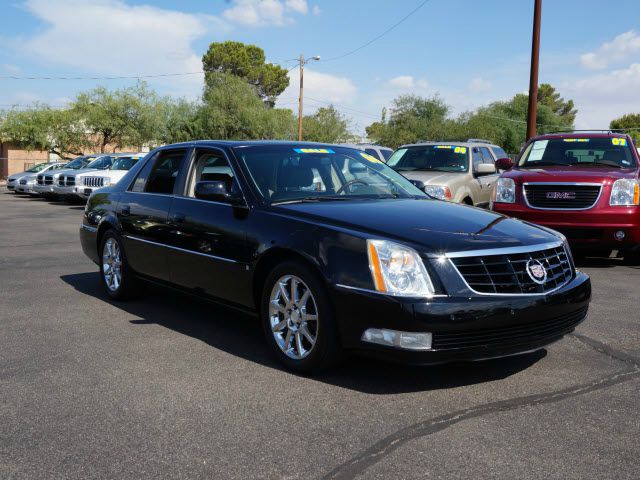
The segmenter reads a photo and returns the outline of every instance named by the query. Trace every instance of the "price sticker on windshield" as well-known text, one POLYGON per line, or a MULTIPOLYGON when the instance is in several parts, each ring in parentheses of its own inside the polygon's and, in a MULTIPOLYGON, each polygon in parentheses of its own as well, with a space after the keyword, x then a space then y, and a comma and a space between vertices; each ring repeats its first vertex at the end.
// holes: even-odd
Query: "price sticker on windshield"
POLYGON ((612 138, 611 140, 613 145, 620 146, 626 146, 627 144, 627 140, 624 138, 612 138))
POLYGON ((377 163, 383 163, 382 161, 371 155, 363 152, 359 152, 362 157, 370 162, 377 163))
POLYGON ((449 145, 436 145, 435 148, 438 149, 453 149, 453 146, 449 145))
POLYGON ((466 152, 466 147, 455 147, 454 152, 454 153, 461 154, 465 154, 466 152))
POLYGON ((590 139, 586 138, 566 138, 562 140, 565 142, 573 143, 571 142, 585 143, 590 141, 590 139))
POLYGON ((336 153, 334 151, 330 149, 320 148, 297 148, 293 150, 297 153, 312 154, 332 154, 336 153))

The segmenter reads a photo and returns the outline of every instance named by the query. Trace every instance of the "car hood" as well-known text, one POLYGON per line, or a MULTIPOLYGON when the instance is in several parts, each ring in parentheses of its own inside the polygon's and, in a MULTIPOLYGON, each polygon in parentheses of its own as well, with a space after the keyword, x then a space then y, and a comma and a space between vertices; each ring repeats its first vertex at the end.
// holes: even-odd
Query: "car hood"
POLYGON ((638 173, 636 169, 623 169, 612 167, 575 167, 551 166, 550 167, 532 168, 522 169, 518 168, 510 170, 502 174, 502 177, 512 178, 516 183, 521 184, 527 182, 545 182, 608 183, 621 178, 637 178, 638 173))
POLYGON ((421 182, 425 185, 449 185, 458 181, 461 180, 466 172, 449 172, 427 171, 402 171, 401 174, 410 180, 416 180, 421 182))
POLYGON ((435 200, 401 199, 363 200, 289 204, 274 206, 274 211, 327 225, 339 227, 377 237, 383 237, 414 245, 425 253, 437 255, 448 252, 533 245, 557 241, 561 238, 539 227, 486 210, 435 200))
POLYGON ((54 176, 55 178, 59 177, 60 174, 65 174, 63 175, 80 172, 79 171, 81 170, 67 169, 61 169, 63 170, 58 170, 49 172, 45 172, 41 175, 46 176, 54 176))
POLYGON ((102 172, 107 170, 92 169, 94 168, 90 169, 82 168, 84 169, 72 170, 71 170, 76 176, 81 175, 92 174, 96 172, 102 172))

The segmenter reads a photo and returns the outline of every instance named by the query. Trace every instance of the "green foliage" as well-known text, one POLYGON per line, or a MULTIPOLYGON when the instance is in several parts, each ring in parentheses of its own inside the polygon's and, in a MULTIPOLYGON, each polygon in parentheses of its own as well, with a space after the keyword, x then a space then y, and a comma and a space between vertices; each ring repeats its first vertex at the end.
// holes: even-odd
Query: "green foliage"
POLYGON ((327 143, 344 143, 351 139, 352 135, 349 130, 349 125, 347 119, 336 110, 333 106, 318 108, 314 114, 303 117, 303 132, 304 140, 327 143))
POLYGON ((638 144, 640 141, 640 113, 629 113, 615 119, 610 122, 610 129, 620 129, 631 135, 635 143, 638 144))
POLYGON ((202 61, 205 72, 205 81, 207 85, 216 81, 216 75, 221 73, 233 75, 242 79, 255 88, 260 98, 268 105, 272 107, 275 103, 276 98, 284 91, 289 84, 288 71, 280 66, 265 63, 265 55, 263 50, 256 46, 233 41, 228 41, 219 43, 211 43, 208 50, 203 56, 202 61))
POLYGON ((577 112, 575 108, 573 100, 565 101, 552 85, 544 83, 539 86, 537 98, 538 106, 543 105, 551 109, 552 113, 561 118, 561 123, 568 125, 573 125, 577 112))

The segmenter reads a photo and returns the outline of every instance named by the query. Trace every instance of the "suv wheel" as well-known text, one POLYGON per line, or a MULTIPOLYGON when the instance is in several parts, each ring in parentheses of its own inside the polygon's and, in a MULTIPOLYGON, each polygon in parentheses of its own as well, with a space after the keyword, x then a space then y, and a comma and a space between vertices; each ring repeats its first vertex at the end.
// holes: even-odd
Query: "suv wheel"
POLYGON ((323 370, 335 364, 339 357, 340 348, 333 313, 325 287, 321 279, 301 262, 289 261, 278 266, 270 273, 264 286, 261 304, 261 318, 267 342, 274 354, 288 369, 303 373, 311 373, 323 370))
POLYGON ((136 295, 139 289, 139 281, 134 276, 128 264, 124 250, 121 238, 114 230, 108 230, 104 235, 101 242, 100 255, 100 270, 101 282, 106 292, 111 299, 122 300, 130 298, 136 295))

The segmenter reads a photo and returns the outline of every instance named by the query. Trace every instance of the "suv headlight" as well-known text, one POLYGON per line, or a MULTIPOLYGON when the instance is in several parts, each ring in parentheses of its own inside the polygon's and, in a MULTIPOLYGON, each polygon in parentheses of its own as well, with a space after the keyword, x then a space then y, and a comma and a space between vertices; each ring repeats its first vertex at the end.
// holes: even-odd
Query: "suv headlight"
POLYGON ((434 288, 432 282, 420 257, 416 251, 406 246, 385 240, 367 240, 367 245, 369 264, 376 291, 395 296, 418 297, 431 297, 434 293, 434 288))
POLYGON ((515 203, 515 183, 513 179, 509 178, 499 178, 496 184, 495 191, 495 203, 515 203))
POLYGON ((637 179, 619 179, 614 182, 612 188, 610 198, 610 205, 615 206, 632 206, 640 204, 640 187, 637 179))
POLYGON ((447 186, 427 185, 424 188, 425 193, 431 196, 441 200, 449 200, 453 197, 450 190, 447 186))

